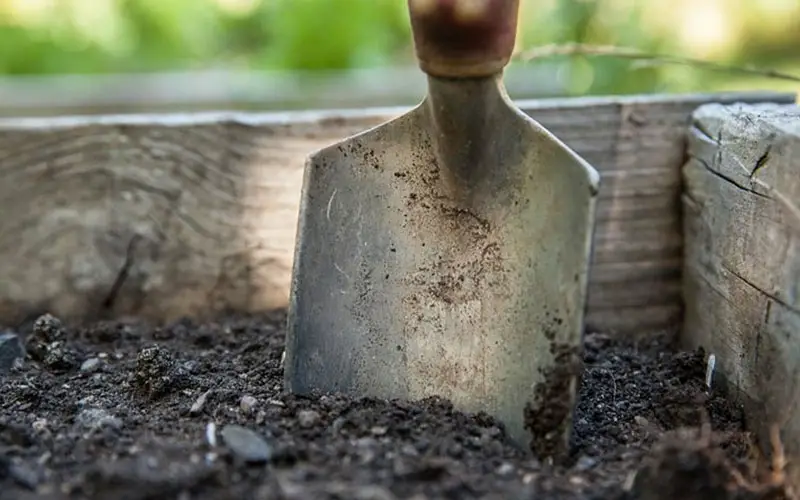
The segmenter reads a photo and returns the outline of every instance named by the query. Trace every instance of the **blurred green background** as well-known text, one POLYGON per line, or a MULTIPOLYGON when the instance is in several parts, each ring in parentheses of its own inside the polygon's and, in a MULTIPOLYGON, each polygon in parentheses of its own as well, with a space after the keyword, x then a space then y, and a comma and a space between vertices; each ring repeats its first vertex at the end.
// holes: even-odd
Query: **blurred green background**
MULTIPOLYGON (((79 74, 88 75, 206 70, 225 71, 343 71, 368 68, 406 67, 414 64, 405 0, 0 0, 0 72, 4 77, 79 74)), ((703 59, 728 64, 746 64, 800 74, 800 0, 522 0, 519 48, 571 42, 620 45, 646 51, 703 59)), ((565 57, 528 62, 527 66, 549 65, 539 78, 556 77, 560 83, 546 92, 551 95, 570 95, 735 90, 743 89, 800 90, 798 83, 710 71, 676 65, 645 65, 636 61, 608 58, 565 57)))

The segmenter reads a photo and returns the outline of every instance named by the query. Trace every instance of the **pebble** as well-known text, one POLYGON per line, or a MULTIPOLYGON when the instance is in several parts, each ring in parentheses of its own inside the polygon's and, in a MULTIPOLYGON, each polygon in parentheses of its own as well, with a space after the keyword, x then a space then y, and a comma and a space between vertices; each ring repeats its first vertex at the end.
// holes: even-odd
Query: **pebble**
POLYGON ((5 332, 0 335, 0 373, 7 373, 15 366, 15 362, 19 359, 23 359, 25 355, 25 349, 20 338, 15 333, 5 332))
POLYGON ((162 397, 170 393, 180 391, 191 386, 189 374, 184 369, 182 363, 178 362, 170 350, 158 344, 154 344, 141 348, 137 354, 134 375, 134 383, 138 393, 152 400, 162 397))
POLYGON ((273 455, 273 448, 257 433, 249 429, 236 425, 227 425, 222 429, 221 434, 223 441, 233 454, 245 461, 251 463, 261 463, 269 461, 273 455))
POLYGON ((303 410, 298 413, 297 419, 301 427, 306 428, 312 427, 318 423, 321 417, 319 413, 315 411, 311 410, 303 410))
POLYGON ((41 418, 36 420, 35 420, 32 425, 32 429, 36 432, 38 433, 42 433, 46 431, 48 426, 48 421, 45 419, 41 418))
POLYGON ((247 395, 243 395, 240 401, 240 409, 243 413, 248 415, 252 413, 254 408, 259 403, 254 397, 247 395))
POLYGON ((198 397, 195 401, 191 407, 189 411, 190 415, 197 415, 201 413, 206 403, 211 392, 211 390, 207 390, 198 397))
POLYGON ((93 373, 97 371, 101 368, 101 360, 97 358, 88 358, 81 364, 80 371, 84 373, 93 373))
POLYGON ((55 342, 46 347, 46 352, 42 360, 43 364, 52 371, 61 372, 69 371, 78 366, 79 364, 74 353, 60 342, 55 342))
POLYGON ((418 451, 412 444, 406 443, 401 448, 401 453, 408 456, 415 457, 419 456, 419 452, 418 451))
POLYGON ((578 461, 575 467, 577 471, 584 472, 593 468, 597 465, 597 460, 591 457, 587 456, 582 456, 578 461))
POLYGON ((507 462, 503 462, 496 470, 496 473, 500 476, 506 477, 510 476, 516 472, 515 467, 511 464, 507 462))
POLYGON ((34 323, 32 329, 32 334, 36 337, 47 342, 53 342, 58 340, 64 336, 65 330, 62 323, 59 319, 48 313, 37 318, 34 323))
POLYGON ((87 430, 100 429, 98 428, 108 427, 114 429, 120 429, 122 426, 122 421, 107 412, 106 410, 97 408, 88 408, 81 411, 76 418, 76 423, 83 428, 87 430))
POLYGON ((370 437, 363 437, 356 440, 355 443, 356 447, 361 448, 372 448, 378 446, 378 442, 374 438, 370 437))

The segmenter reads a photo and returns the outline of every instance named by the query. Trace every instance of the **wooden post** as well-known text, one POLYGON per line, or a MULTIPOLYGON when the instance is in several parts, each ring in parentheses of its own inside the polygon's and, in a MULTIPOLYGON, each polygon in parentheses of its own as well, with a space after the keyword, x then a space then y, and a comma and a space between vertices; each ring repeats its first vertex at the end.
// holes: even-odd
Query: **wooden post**
MULTIPOLYGON (((685 241, 684 286, 686 309, 683 337, 689 346, 701 346, 716 357, 716 369, 713 386, 728 390, 744 403, 750 426, 766 444, 771 425, 779 426, 787 455, 800 456, 800 276, 800 107, 793 105, 730 105, 708 104, 694 112, 688 147, 689 159, 684 168, 685 189, 683 196, 685 241)), ((800 469, 794 468, 787 471, 797 480, 800 469)))

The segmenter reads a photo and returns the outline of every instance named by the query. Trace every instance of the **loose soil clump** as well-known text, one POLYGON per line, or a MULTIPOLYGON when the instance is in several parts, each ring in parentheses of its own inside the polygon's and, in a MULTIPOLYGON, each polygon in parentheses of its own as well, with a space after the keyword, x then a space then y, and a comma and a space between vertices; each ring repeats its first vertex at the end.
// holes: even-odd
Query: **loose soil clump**
POLYGON ((506 438, 502 424, 483 414, 469 415, 455 411, 449 402, 434 398, 414 403, 327 395, 303 398, 282 392, 283 310, 256 316, 233 316, 202 324, 186 320, 156 328, 134 320, 100 322, 80 328, 69 328, 50 315, 14 332, 24 337, 29 356, 0 377, 0 498, 173 499, 470 499, 679 499, 788 498, 775 471, 761 482, 752 467, 753 448, 740 409, 713 392, 706 393, 704 352, 674 352, 668 335, 646 337, 634 342, 621 342, 601 333, 587 333, 582 376, 569 455, 564 463, 541 462, 516 450, 506 438))

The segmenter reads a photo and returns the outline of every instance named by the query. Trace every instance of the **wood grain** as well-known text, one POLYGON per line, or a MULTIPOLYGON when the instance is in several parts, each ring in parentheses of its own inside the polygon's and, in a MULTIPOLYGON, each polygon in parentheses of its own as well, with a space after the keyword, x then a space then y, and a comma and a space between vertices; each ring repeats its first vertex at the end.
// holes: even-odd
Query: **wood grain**
MULTIPOLYGON (((223 114, 103 116, 0 121, 0 198, 4 215, 0 222, 0 322, 13 323, 46 310, 70 320, 136 314, 161 322, 184 316, 205 317, 223 310, 254 311, 286 304, 303 164, 310 152, 398 115, 407 107, 366 110, 269 114, 223 114)), ((793 94, 747 94, 566 99, 519 102, 522 108, 595 165, 603 177, 587 320, 593 327, 625 333, 672 326, 680 322, 681 302, 675 286, 680 282, 681 237, 679 203, 685 134, 693 109, 707 102, 794 102, 793 94)))
MULTIPOLYGON (((687 306, 683 338, 690 347, 701 346, 716 356, 717 376, 713 382, 730 391, 745 403, 752 429, 768 444, 769 426, 780 425, 786 452, 796 457, 800 454, 800 251, 800 107, 771 105, 708 105, 697 110, 691 130, 688 152, 690 157, 684 168, 686 190, 683 198, 685 232, 684 291, 687 306)), ((790 472, 796 484, 800 484, 800 469, 795 466, 790 472)))

